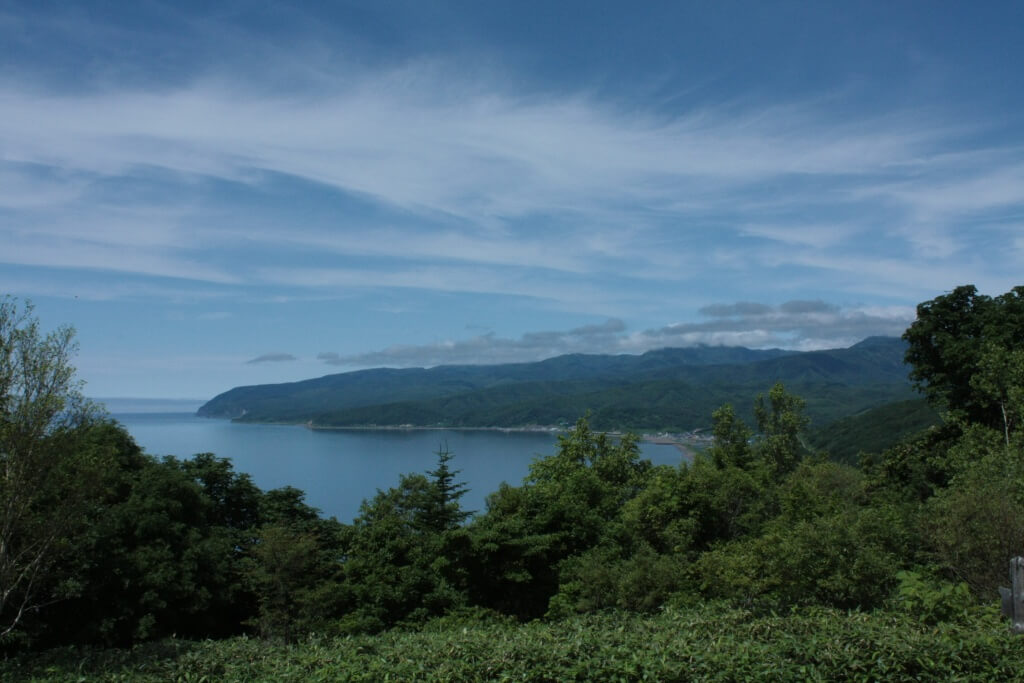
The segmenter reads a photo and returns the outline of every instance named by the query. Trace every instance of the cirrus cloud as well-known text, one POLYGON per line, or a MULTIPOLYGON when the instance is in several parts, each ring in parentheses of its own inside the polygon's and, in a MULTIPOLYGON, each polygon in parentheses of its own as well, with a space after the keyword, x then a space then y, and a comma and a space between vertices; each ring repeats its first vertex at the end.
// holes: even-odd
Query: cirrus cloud
POLYGON ((246 361, 246 364, 254 364, 270 362, 285 362, 297 360, 297 357, 289 353, 277 352, 273 352, 271 353, 267 353, 246 361))

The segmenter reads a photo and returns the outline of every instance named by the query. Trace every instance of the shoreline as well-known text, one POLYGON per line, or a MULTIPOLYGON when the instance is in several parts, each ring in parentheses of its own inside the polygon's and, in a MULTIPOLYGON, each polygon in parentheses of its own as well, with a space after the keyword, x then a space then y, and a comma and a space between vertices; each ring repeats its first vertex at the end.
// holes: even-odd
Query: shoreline
MULTIPOLYGON (((208 419, 226 419, 237 424, 258 424, 301 427, 314 431, 468 431, 562 435, 569 432, 572 428, 550 425, 529 425, 516 427, 478 426, 428 426, 407 424, 399 425, 363 425, 335 426, 314 424, 310 421, 302 422, 291 422, 261 421, 247 422, 234 419, 199 416, 208 419)), ((692 462, 701 449, 693 435, 682 438, 675 437, 664 434, 637 433, 640 442, 658 445, 674 446, 686 460, 692 462)), ((602 432, 615 439, 620 439, 628 433, 619 431, 602 432)))
MULTIPOLYGON (((300 425, 314 431, 488 431, 508 433, 541 433, 557 435, 568 433, 570 428, 555 426, 531 425, 519 427, 461 427, 439 426, 395 425, 352 426, 330 426, 316 425, 308 422, 300 425)), ((675 446, 682 456, 692 462, 698 451, 692 442, 661 435, 647 434, 636 434, 641 442, 659 445, 675 446)), ((627 432, 609 431, 604 433, 613 438, 621 439, 627 432)))

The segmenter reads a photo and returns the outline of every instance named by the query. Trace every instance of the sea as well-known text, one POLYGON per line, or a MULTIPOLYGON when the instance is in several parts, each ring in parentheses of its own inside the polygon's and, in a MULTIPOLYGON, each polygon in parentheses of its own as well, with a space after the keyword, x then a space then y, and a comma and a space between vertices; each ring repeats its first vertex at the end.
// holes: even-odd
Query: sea
MULTIPOLYGON (((446 449, 454 455, 449 466, 458 471, 457 479, 469 487, 461 502, 463 509, 481 513, 486 510, 486 497, 504 482, 520 485, 534 459, 555 453, 558 436, 552 432, 476 430, 316 430, 301 426, 233 423, 227 420, 196 417, 195 412, 202 401, 103 399, 113 418, 122 424, 145 451, 154 456, 172 455, 182 459, 205 451, 231 460, 235 471, 249 474, 256 485, 265 490, 288 485, 304 490, 307 503, 319 509, 323 515, 348 523, 358 515, 362 503, 381 491, 398 485, 401 474, 424 473, 436 467, 438 450, 446 449)), ((641 455, 656 464, 678 465, 684 459, 679 449, 671 445, 641 443, 641 455)))

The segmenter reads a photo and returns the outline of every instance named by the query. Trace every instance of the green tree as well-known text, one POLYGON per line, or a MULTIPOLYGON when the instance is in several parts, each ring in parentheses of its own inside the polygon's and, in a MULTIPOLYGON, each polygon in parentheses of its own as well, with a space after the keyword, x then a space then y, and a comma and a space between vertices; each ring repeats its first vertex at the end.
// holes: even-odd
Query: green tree
POLYGON ((466 557, 469 551, 469 534, 461 525, 471 513, 462 510, 458 501, 467 490, 464 484, 456 481, 457 471, 448 466, 454 456, 445 447, 437 451, 438 465, 426 475, 417 474, 401 476, 397 487, 378 492, 374 498, 363 503, 359 515, 346 530, 343 546, 342 587, 345 614, 341 629, 347 631, 377 631, 400 622, 416 622, 465 605, 467 585, 466 557))
POLYGON ((260 529, 258 540, 252 548, 251 557, 246 567, 246 579, 257 597, 258 614, 247 622, 256 626, 261 636, 268 640, 291 642, 297 637, 324 625, 336 607, 338 587, 334 580, 338 560, 323 537, 310 531, 302 531, 286 525, 268 524, 260 529))
POLYGON ((967 583, 975 594, 985 599, 993 599, 999 585, 1005 585, 1008 561, 1024 550, 1024 440, 1018 435, 1012 437, 1008 447, 1001 431, 973 424, 950 449, 954 472, 948 484, 927 501, 922 523, 934 560, 956 579, 967 583))
POLYGON ((69 594, 75 588, 54 573, 82 527, 93 494, 105 468, 94 450, 77 448, 85 428, 97 418, 97 410, 81 397, 81 383, 75 380, 71 358, 76 349, 73 329, 65 326, 43 335, 30 303, 20 307, 13 298, 4 297, 0 299, 0 637, 11 633, 27 614, 69 594))
POLYGON ((449 463, 455 456, 444 446, 436 452, 438 463, 436 469, 426 472, 433 485, 433 489, 427 501, 427 506, 424 510, 422 523, 428 528, 438 533, 454 530, 473 514, 474 512, 462 510, 459 501, 468 489, 464 482, 458 482, 454 479, 461 471, 449 468, 449 463))
POLYGON ((1024 347, 1024 286, 1019 286, 996 298, 979 294, 973 285, 963 285, 948 293, 918 305, 916 319, 902 336, 909 344, 904 360, 912 366, 911 377, 937 409, 950 411, 967 422, 983 424, 995 428, 1003 424, 997 401, 993 401, 991 393, 971 380, 980 373, 985 374, 983 357, 992 355, 992 347, 1009 351, 1024 347))
POLYGON ((713 433, 713 444, 708 450, 708 454, 716 467, 723 468, 731 466, 745 468, 751 464, 753 455, 750 442, 752 435, 748 427, 737 417, 731 404, 725 404, 712 413, 713 433))
POLYGON ((982 354, 978 361, 977 372, 970 378, 970 386, 979 396, 979 401, 994 405, 998 411, 1002 423, 1005 445, 1010 447, 1011 433, 1017 429, 1024 411, 1024 349, 1017 348, 1009 349, 988 341, 983 347, 982 354))
POLYGON ((617 442, 606 434, 592 432, 586 418, 581 418, 568 434, 560 436, 556 454, 534 461, 521 487, 504 485, 488 498, 487 514, 474 520, 472 527, 474 565, 471 571, 474 600, 485 606, 522 617, 540 617, 548 611, 550 598, 558 592, 563 561, 589 550, 605 540, 614 544, 623 506, 642 490, 651 471, 650 461, 640 459, 636 436, 628 435, 617 442))
POLYGON ((802 398, 786 392, 782 383, 778 382, 769 390, 767 397, 760 393, 755 402, 754 410, 759 432, 760 432, 756 450, 777 478, 794 470, 802 457, 805 449, 801 441, 801 436, 810 421, 803 414, 805 403, 802 398))
POLYGON ((695 572, 706 596, 727 598, 742 604, 760 604, 773 608, 817 604, 866 609, 883 604, 896 584, 896 574, 905 564, 910 535, 905 520, 895 508, 869 505, 863 474, 853 468, 835 463, 804 461, 778 484, 775 494, 779 501, 779 514, 752 533, 739 536, 704 552, 695 562, 695 572))

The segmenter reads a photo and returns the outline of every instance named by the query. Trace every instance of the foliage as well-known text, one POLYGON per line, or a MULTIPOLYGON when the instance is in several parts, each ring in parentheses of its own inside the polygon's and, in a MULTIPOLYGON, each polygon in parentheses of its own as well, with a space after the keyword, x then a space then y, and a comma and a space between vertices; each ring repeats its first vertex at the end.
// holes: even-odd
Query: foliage
POLYGON ((642 542, 628 554, 613 546, 599 546, 567 559, 561 567, 559 591, 549 602, 548 616, 559 617, 614 608, 642 612, 651 612, 668 603, 673 596, 686 588, 686 563, 683 555, 678 553, 661 554, 642 542))
MULTIPOLYGON (((970 379, 970 387, 983 403, 994 406, 998 409, 1006 447, 1010 447, 1011 433, 1016 431, 1024 415, 1024 349, 1004 347, 993 341, 987 341, 982 348, 981 354, 978 360, 977 371, 970 379)), ((1024 296, 1024 287, 1020 292, 1024 296)))
POLYGON ((743 469, 747 468, 753 461, 753 454, 751 446, 752 434, 747 426, 737 418, 731 404, 725 404, 712 414, 713 428, 713 443, 708 450, 708 454, 716 468, 737 467, 743 469))
POLYGON ((961 435, 961 428, 955 424, 942 424, 928 429, 889 448, 877 455, 870 454, 861 458, 861 466, 869 478, 871 488, 878 492, 886 492, 891 499, 912 502, 922 502, 947 485, 958 468, 959 457, 953 447, 961 435))
POLYGON ((972 609, 955 622, 928 624, 900 611, 850 612, 827 608, 800 609, 785 615, 754 615, 750 611, 711 604, 685 609, 670 609, 648 616, 619 611, 520 625, 501 620, 463 621, 415 630, 395 630, 381 635, 338 638, 313 637, 293 645, 275 645, 246 638, 197 642, 168 640, 128 650, 64 649, 0 661, 0 677, 12 680, 255 681, 385 681, 512 681, 666 680, 723 681, 749 680, 960 681, 1015 680, 1024 666, 1024 650, 992 609, 972 609))
POLYGON ((969 615, 975 601, 967 584, 962 582, 956 583, 935 576, 935 571, 917 570, 905 570, 897 573, 896 577, 899 583, 894 600, 897 607, 927 624, 956 621, 969 615))
POLYGON ((802 457, 805 449, 800 438, 809 423, 809 419, 804 415, 805 401, 799 397, 786 392, 782 382, 776 382, 767 395, 759 394, 756 400, 754 410, 759 432, 757 447, 758 454, 776 478, 780 478, 793 470, 802 457))
POLYGON ((74 331, 68 326, 43 335, 30 303, 20 307, 16 300, 4 296, 0 300, 0 640, 13 632, 27 615, 75 591, 74 584, 62 569, 62 561, 73 553, 75 537, 87 527, 92 500, 103 483, 104 453, 83 443, 81 438, 96 417, 96 410, 83 399, 70 360, 75 350, 74 331))
MULTIPOLYGON (((44 611, 28 625, 39 643, 84 642, 118 645, 174 634, 184 637, 221 637, 241 632, 244 622, 253 618, 262 602, 254 592, 257 584, 246 581, 245 570, 252 565, 252 549, 260 546, 265 527, 281 519, 270 514, 262 492, 244 475, 234 473, 229 462, 204 453, 184 462, 171 457, 158 460, 142 453, 127 434, 116 424, 104 423, 91 429, 89 439, 108 451, 107 487, 102 498, 97 499, 89 529, 76 540, 75 562, 68 567, 78 586, 76 594, 44 611), (88 620, 75 617, 89 613, 88 620)), ((281 492, 270 492, 266 497, 277 502, 283 497, 281 492)), ((318 527, 332 525, 312 513, 318 527)))
POLYGON ((997 594, 998 586, 1006 584, 1006 572, 1010 558, 1020 554, 1024 548, 1024 445, 1018 437, 1011 449, 1004 448, 999 431, 976 427, 969 431, 955 450, 966 451, 961 460, 961 468, 952 479, 949 486, 937 492, 928 502, 923 525, 935 559, 958 580, 966 582, 976 594, 991 599, 997 594))
MULTIPOLYGON (((990 310, 1016 310, 1011 295, 987 301, 959 291, 926 307, 921 328, 908 333, 909 357, 924 353, 918 379, 945 402, 956 395, 942 423, 875 454, 862 455, 860 470, 805 447, 810 405, 777 381, 740 414, 728 402, 712 413, 713 444, 690 465, 654 467, 640 456, 635 435, 613 438, 583 417, 559 440, 555 454, 535 460, 521 486, 502 485, 475 516, 459 506, 466 489, 443 446, 430 472, 400 476, 398 484, 367 499, 351 526, 322 518, 293 487, 264 492, 214 454, 158 460, 142 453, 119 425, 93 417, 19 433, 17 401, 6 399, 4 463, 52 464, 53 481, 38 479, 20 528, 54 530, 34 600, 45 594, 60 601, 18 620, 7 646, 79 644, 127 645, 165 637, 220 638, 255 632, 263 643, 229 639, 220 645, 163 641, 168 657, 97 656, 113 677, 232 678, 573 679, 616 678, 917 678, 943 674, 995 678, 1021 664, 996 635, 992 613, 977 607, 1002 582, 1008 558, 1024 547, 1024 413, 1024 356, 1012 348, 1014 319, 1001 328, 990 310), (975 373, 959 386, 945 348, 928 350, 937 335, 965 354, 975 373)), ((680 377, 729 377, 736 369, 706 364, 675 368, 680 355, 666 350, 643 360, 659 378, 632 382, 625 374, 637 360, 554 359, 547 367, 561 378, 550 384, 530 375, 533 366, 420 372, 459 380, 444 400, 417 403, 426 415, 482 399, 481 411, 508 409, 501 396, 527 400, 540 385, 551 403, 502 414, 535 417, 560 405, 570 384, 599 403, 642 386, 660 393, 631 416, 678 397, 680 377), (497 385, 458 393, 485 377, 497 385), (605 374, 599 383, 583 378, 597 369, 605 374)), ((886 340, 868 340, 847 352, 747 357, 744 367, 753 377, 795 368, 799 377, 854 374, 853 356, 898 371, 886 340)), ((53 343, 28 332, 29 344, 68 381, 67 335, 53 343)), ((37 660, 11 659, 8 671, 36 671, 37 660)), ((415 377, 398 372, 349 378, 358 383, 373 377, 415 377)), ((7 487, 4 503, 17 502, 20 490, 7 487)), ((706 361, 720 353, 705 350, 693 356, 706 361)), ((59 653, 47 665, 64 672, 59 653)), ((12 539, 33 547, 21 530, 12 539)), ((14 580, 11 596, 27 591, 14 580)), ((31 329, 25 317, 11 329, 31 329)))
POLYGON ((705 595, 727 598, 741 604, 777 608, 814 604, 848 608, 870 608, 882 604, 887 598, 902 565, 909 533, 896 510, 866 505, 861 474, 851 468, 833 463, 809 463, 805 462, 781 485, 779 493, 781 513, 765 525, 762 533, 744 536, 703 553, 694 565, 705 595))
POLYGON ((459 499, 466 490, 465 485, 454 481, 457 473, 448 467, 452 455, 445 449, 439 449, 437 467, 427 474, 402 476, 398 486, 378 493, 372 500, 363 503, 359 517, 346 529, 342 543, 344 559, 340 567, 343 618, 339 630, 350 632, 378 631, 404 621, 421 621, 466 604, 466 556, 469 544, 467 532, 459 526, 469 513, 460 510, 459 499))
POLYGON ((918 305, 917 318, 902 336, 908 343, 905 360, 912 366, 911 377, 938 409, 950 411, 969 422, 1000 428, 1004 425, 998 402, 1005 397, 1005 385, 998 386, 1010 376, 994 377, 991 371, 1007 359, 1003 358, 984 360, 986 356, 1001 351, 1008 353, 1024 346, 1024 287, 1019 286, 996 298, 979 294, 973 284, 955 288, 949 293, 918 305))
POLYGON ((616 443, 605 433, 593 433, 586 418, 581 418, 571 432, 559 437, 558 451, 552 456, 534 461, 522 487, 503 486, 488 499, 488 511, 469 528, 473 542, 473 596, 480 604, 524 618, 541 616, 547 611, 550 598, 558 591, 560 564, 569 558, 589 550, 614 534, 621 508, 642 489, 651 471, 650 461, 640 460, 636 437, 628 435, 616 443))

